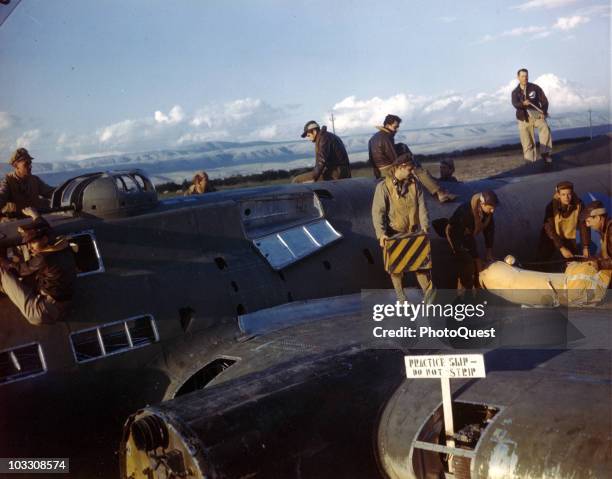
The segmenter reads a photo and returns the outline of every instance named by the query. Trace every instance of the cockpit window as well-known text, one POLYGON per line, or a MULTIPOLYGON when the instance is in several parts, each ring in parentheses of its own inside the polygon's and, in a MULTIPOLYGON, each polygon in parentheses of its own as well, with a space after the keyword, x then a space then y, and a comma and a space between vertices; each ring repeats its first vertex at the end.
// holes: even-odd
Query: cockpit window
POLYGON ((0 352, 0 385, 6 384, 20 380, 37 376, 45 373, 47 369, 42 349, 39 343, 32 343, 5 350, 0 352))
POLYGON ((155 321, 152 315, 147 314, 82 330, 71 334, 71 343, 75 359, 79 364, 149 345, 159 341, 159 337, 155 321))

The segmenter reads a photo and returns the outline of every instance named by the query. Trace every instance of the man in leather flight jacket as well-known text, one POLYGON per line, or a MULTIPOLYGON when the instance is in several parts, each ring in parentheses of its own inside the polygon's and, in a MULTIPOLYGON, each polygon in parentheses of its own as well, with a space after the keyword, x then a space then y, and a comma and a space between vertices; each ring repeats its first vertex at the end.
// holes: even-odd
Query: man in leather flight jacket
POLYGON ((342 140, 336 135, 327 131, 326 126, 321 127, 314 121, 308 121, 305 126, 301 137, 310 139, 315 145, 315 166, 312 171, 296 176, 293 180, 294 183, 299 183, 313 181, 319 181, 336 180, 351 177, 349 158, 342 140))
POLYGON ((525 160, 529 162, 535 162, 537 158, 537 154, 535 140, 535 129, 538 128, 540 147, 540 153, 545 163, 545 167, 550 167, 552 163, 551 155, 552 147, 552 139, 550 129, 546 121, 549 103, 543 91, 538 85, 528 82, 528 70, 522 69, 517 72, 519 84, 512 92, 511 98, 512 103, 516 110, 516 116, 518 123, 519 134, 525 160))

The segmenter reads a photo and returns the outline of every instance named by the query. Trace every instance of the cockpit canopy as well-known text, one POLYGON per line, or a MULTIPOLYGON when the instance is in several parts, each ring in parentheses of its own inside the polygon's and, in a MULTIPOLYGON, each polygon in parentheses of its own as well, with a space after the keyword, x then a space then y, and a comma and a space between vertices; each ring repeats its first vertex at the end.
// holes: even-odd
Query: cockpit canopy
POLYGON ((154 207, 158 202, 156 189, 148 177, 142 170, 132 170, 130 171, 114 171, 91 173, 83 175, 70 179, 57 188, 53 194, 50 206, 54 209, 69 209, 102 218, 128 216, 133 215, 154 207))

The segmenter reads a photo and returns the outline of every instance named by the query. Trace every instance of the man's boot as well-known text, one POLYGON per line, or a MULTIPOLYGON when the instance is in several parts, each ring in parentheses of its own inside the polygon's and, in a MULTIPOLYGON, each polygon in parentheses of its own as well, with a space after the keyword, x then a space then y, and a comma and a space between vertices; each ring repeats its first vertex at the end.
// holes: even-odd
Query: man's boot
POLYGON ((544 163, 544 171, 551 171, 552 169, 552 159, 549 153, 542 153, 542 159, 544 163))
POLYGON ((407 301, 403 287, 402 280, 404 274, 392 274, 390 275, 392 282, 396 295, 397 301, 403 302, 407 301))

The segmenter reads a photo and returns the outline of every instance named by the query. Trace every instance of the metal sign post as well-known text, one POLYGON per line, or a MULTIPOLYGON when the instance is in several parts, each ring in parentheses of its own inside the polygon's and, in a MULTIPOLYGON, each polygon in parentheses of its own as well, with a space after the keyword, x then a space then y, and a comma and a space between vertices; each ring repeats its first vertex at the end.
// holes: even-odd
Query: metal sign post
MULTIPOLYGON (((459 355, 431 355, 405 356, 405 364, 407 377, 416 379, 431 378, 437 378, 441 379, 442 402, 446 442, 447 447, 455 447, 454 434, 454 428, 450 382, 450 378, 482 378, 486 377, 483 354, 461 354, 459 355)), ((453 472, 452 462, 449 460, 449 472, 453 472)))

